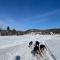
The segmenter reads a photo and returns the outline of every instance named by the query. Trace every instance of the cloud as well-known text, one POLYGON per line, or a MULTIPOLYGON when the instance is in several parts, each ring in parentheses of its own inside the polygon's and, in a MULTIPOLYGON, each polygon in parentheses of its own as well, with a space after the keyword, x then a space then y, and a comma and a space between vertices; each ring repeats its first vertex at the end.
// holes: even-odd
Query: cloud
MULTIPOLYGON (((22 17, 22 22, 25 22, 30 23, 28 22, 33 23, 43 23, 48 21, 49 20, 48 17, 49 16, 53 15, 59 12, 60 12, 60 9, 55 9, 57 10, 50 11, 43 14, 38 15, 34 16, 28 18, 28 17, 23 19, 22 17)), ((19 23, 19 22, 18 21, 18 23, 19 23)))
POLYGON ((2 18, 0 18, 0 28, 5 29, 6 29, 7 25, 8 26, 12 29, 16 28, 17 29, 21 28, 23 26, 20 24, 21 22, 19 24, 19 21, 13 19, 13 18, 6 16, 2 16, 2 18))
POLYGON ((22 19, 24 18, 20 19, 22 21, 17 20, 19 21, 13 19, 12 17, 7 16, 3 16, 2 19, 0 17, 0 28, 7 28, 5 27, 9 26, 13 28, 20 28, 24 27, 25 29, 25 26, 29 26, 27 27, 32 26, 32 24, 36 25, 34 24, 46 23, 48 20, 49 22, 48 16, 54 15, 55 14, 59 12, 60 12, 60 9, 56 9, 58 10, 54 10, 40 15, 33 16, 29 18, 26 18, 22 19))
POLYGON ((58 9, 48 12, 45 13, 40 15, 34 16, 29 18, 29 20, 33 22, 40 23, 47 22, 49 20, 48 17, 49 16, 51 16, 59 12, 60 12, 60 9, 58 9))
POLYGON ((0 21, 0 28, 4 28, 8 25, 7 24, 5 21, 1 20, 0 21))
POLYGON ((0 18, 0 28, 6 28, 7 26, 14 27, 15 20, 10 17, 6 16, 2 16, 2 18, 0 18))
POLYGON ((42 14, 41 17, 48 16, 54 15, 55 14, 59 12, 60 12, 60 9, 57 9, 55 10, 42 14))

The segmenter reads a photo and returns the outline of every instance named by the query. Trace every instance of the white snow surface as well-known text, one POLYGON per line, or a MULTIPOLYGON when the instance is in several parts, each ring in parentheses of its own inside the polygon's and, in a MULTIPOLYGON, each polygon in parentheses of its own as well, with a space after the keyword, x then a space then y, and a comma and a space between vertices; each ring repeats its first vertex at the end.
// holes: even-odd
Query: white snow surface
MULTIPOLYGON (((39 34, 35 35, 29 34, 28 35, 14 36, 0 36, 0 60, 15 60, 16 56, 20 56, 22 58, 19 60, 41 60, 43 59, 38 59, 31 54, 31 51, 32 47, 31 50, 28 46, 29 42, 31 41, 35 42, 36 41, 42 42, 44 44, 45 43, 48 47, 54 56, 55 56, 56 60, 60 60, 60 45, 59 47, 60 43, 60 35, 37 35, 39 34)), ((39 56, 38 55, 38 57, 39 57, 39 56)), ((48 60, 48 59, 47 58, 47 60, 48 60)))

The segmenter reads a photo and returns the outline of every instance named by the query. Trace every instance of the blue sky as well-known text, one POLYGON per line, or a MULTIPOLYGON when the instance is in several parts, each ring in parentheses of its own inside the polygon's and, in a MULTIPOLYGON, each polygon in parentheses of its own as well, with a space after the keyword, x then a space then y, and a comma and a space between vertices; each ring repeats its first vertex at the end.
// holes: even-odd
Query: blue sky
POLYGON ((35 28, 33 29, 41 29, 56 28, 60 28, 60 0, 0 0, 0 28, 7 28, 5 27, 10 26, 12 28, 16 28, 18 30, 22 30, 31 29, 35 28))

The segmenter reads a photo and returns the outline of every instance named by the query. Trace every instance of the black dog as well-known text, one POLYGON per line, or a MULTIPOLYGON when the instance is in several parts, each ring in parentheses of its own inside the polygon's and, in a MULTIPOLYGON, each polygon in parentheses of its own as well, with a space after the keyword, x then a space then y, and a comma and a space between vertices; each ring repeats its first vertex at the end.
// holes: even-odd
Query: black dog
POLYGON ((41 52, 45 50, 43 49, 46 49, 45 45, 41 44, 40 46, 40 50, 41 52))
POLYGON ((34 51, 36 51, 40 49, 38 48, 40 47, 36 46, 34 47, 34 51))
POLYGON ((40 41, 36 41, 36 46, 39 46, 40 43, 38 42, 40 41))
POLYGON ((41 48, 39 49, 46 48, 45 45, 41 44, 40 47, 41 48))
POLYGON ((36 41, 33 51, 36 53, 38 53, 39 49, 39 41, 36 41))
POLYGON ((29 43, 29 48, 33 43, 31 40, 29 43))

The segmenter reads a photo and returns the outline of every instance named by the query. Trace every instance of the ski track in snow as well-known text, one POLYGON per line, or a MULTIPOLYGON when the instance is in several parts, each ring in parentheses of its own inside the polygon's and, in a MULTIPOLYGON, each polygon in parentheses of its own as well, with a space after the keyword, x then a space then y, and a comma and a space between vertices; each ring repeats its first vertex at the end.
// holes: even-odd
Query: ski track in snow
MULTIPOLYGON (((41 59, 39 55, 35 55, 37 56, 35 57, 31 54, 31 50, 28 46, 29 42, 32 41, 34 42, 37 41, 44 43, 42 44, 46 43, 49 48, 51 48, 50 44, 47 42, 49 41, 57 39, 59 40, 60 39, 60 35, 34 35, 28 34, 30 35, 16 36, 3 36, 5 37, 1 36, 0 37, 0 60, 15 60, 15 58, 17 55, 21 57, 21 60, 44 60, 42 59, 41 59)), ((55 54, 53 52, 51 53, 55 54)), ((50 60, 52 60, 51 58, 50 60)), ((52 52, 52 49, 51 50, 52 52)), ((55 56, 56 55, 54 55, 54 56, 55 56)), ((48 60, 48 59, 47 58, 47 60, 48 60)), ((59 59, 58 58, 58 60, 59 60, 59 59)))

